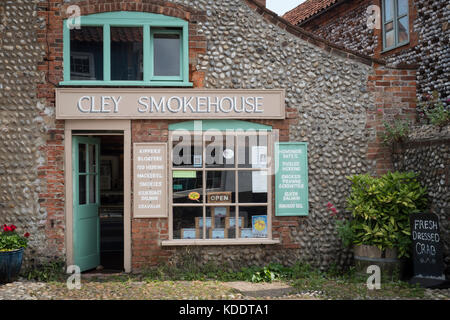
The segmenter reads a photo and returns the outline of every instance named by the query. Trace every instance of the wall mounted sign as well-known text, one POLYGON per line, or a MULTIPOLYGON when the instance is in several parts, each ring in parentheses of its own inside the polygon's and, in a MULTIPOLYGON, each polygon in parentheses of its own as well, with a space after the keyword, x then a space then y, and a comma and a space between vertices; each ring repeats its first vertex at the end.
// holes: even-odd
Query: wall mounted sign
POLYGON ((275 212, 276 216, 303 216, 308 215, 308 172, 307 149, 307 143, 301 142, 282 142, 275 144, 275 212))
POLYGON ((425 286, 433 286, 445 281, 443 258, 442 245, 440 241, 439 218, 434 214, 424 213, 422 214, 414 214, 410 216, 411 235, 413 256, 414 276, 411 282, 414 283, 419 283, 425 286))
POLYGON ((153 119, 157 118, 164 119, 192 119, 205 118, 238 119, 254 118, 261 119, 285 119, 284 90, 280 89, 264 90, 196 89, 144 89, 122 88, 58 88, 56 92, 56 119, 153 119))
POLYGON ((133 191, 134 217, 138 218, 151 217, 167 217, 168 213, 166 196, 167 192, 167 143, 133 143, 133 167, 134 177, 133 182, 134 186, 133 191))

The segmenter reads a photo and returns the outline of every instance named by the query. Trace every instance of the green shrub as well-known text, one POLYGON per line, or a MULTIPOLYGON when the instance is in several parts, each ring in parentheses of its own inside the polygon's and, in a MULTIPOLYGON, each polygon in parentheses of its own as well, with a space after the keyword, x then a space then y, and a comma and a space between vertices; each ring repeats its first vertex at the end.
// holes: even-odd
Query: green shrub
POLYGON ((410 126, 408 121, 402 120, 394 120, 391 124, 383 120, 383 124, 386 131, 382 134, 382 140, 385 145, 390 145, 395 142, 402 142, 406 141, 410 131, 410 126))
POLYGON ((345 227, 349 228, 347 242, 356 245, 375 245, 381 250, 389 248, 397 248, 399 257, 408 257, 410 248, 410 231, 409 218, 410 214, 422 212, 426 207, 427 203, 426 194, 426 188, 423 188, 417 180, 417 174, 410 172, 402 173, 397 172, 386 174, 378 178, 367 174, 348 177, 352 184, 352 190, 350 195, 347 199, 347 209, 352 213, 352 218, 345 227))

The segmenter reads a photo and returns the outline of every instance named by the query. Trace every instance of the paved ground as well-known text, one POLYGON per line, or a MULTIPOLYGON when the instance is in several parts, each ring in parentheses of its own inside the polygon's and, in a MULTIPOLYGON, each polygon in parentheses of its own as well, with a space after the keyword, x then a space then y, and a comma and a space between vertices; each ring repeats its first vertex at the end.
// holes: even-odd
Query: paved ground
MULTIPOLYGON (((122 277, 90 277, 82 277, 81 284, 81 289, 68 289, 65 282, 39 282, 20 279, 12 283, 0 285, 0 300, 100 300, 104 299, 113 300, 180 300, 184 299, 193 300, 220 300, 225 299, 229 300, 276 299, 324 299, 320 292, 314 291, 300 293, 285 283, 281 282, 266 283, 234 282, 202 281, 145 281, 127 280, 122 277)), ((450 289, 444 290, 426 290, 424 299, 450 300, 450 289)))

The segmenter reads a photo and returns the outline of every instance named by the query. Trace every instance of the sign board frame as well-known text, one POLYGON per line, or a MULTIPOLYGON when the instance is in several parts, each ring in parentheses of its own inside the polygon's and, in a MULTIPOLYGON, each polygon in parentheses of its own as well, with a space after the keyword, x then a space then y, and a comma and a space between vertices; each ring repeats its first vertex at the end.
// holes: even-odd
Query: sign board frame
POLYGON ((275 216, 309 216, 309 202, 308 179, 308 158, 307 149, 308 143, 304 142, 276 142, 275 147, 275 216), (303 185, 303 188, 297 187, 292 189, 293 194, 291 195, 289 200, 286 200, 286 191, 279 187, 283 182, 282 175, 288 173, 294 175, 300 175, 300 180, 298 184, 303 185), (285 161, 293 163, 299 162, 298 171, 297 169, 283 170, 286 168, 280 158, 284 150, 291 150, 292 155, 293 157, 291 161, 285 161), (298 196, 302 202, 299 204, 298 196), (297 156, 302 153, 302 157, 297 156), (283 204, 283 208, 279 206, 283 204), (297 207, 301 204, 301 208, 297 207), (301 199, 306 197, 306 199, 301 199))
POLYGON ((168 188, 167 178, 168 170, 167 172, 168 160, 167 153, 168 143, 149 143, 133 143, 133 218, 168 218, 168 198, 167 200, 168 188), (138 173, 137 166, 140 161, 138 161, 139 151, 142 148, 156 148, 162 151, 161 152, 162 160, 157 163, 162 165, 162 169, 149 172, 157 172, 161 174, 161 178, 159 180, 162 184, 160 188, 161 192, 159 200, 160 202, 160 208, 155 209, 149 208, 144 209, 138 208, 139 200, 139 193, 140 189, 139 182, 142 178, 138 178, 138 173))
POLYGON ((410 215, 410 222, 412 246, 412 252, 414 276, 410 281, 410 283, 418 283, 425 287, 432 287, 446 281, 445 277, 443 257, 443 247, 440 236, 440 232, 439 219, 437 215, 432 213, 418 213, 410 215))

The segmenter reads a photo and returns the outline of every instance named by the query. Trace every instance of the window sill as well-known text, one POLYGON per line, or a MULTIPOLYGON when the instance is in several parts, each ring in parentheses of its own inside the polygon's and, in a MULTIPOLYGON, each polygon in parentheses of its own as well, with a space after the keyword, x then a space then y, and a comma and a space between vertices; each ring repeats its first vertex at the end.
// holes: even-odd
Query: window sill
POLYGON ((81 80, 77 81, 63 81, 58 84, 64 86, 134 86, 157 87, 190 87, 194 86, 192 82, 176 81, 154 81, 150 82, 136 81, 104 81, 88 80, 86 81, 81 80))
POLYGON ((198 245, 248 245, 271 244, 279 244, 281 240, 277 239, 258 239, 255 238, 251 239, 241 239, 237 240, 225 239, 203 240, 166 240, 161 242, 161 246, 175 246, 198 245))

